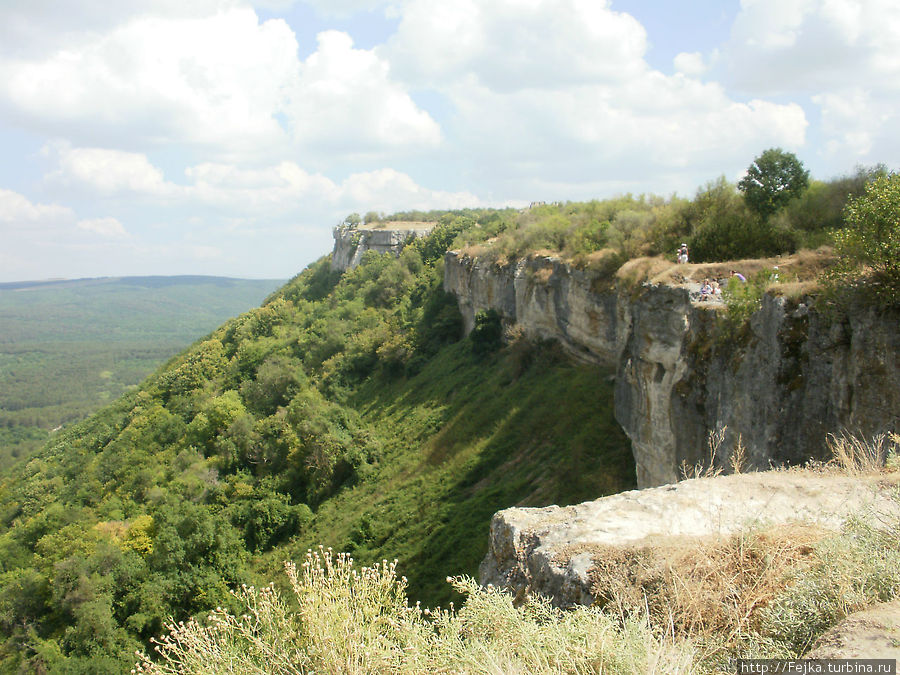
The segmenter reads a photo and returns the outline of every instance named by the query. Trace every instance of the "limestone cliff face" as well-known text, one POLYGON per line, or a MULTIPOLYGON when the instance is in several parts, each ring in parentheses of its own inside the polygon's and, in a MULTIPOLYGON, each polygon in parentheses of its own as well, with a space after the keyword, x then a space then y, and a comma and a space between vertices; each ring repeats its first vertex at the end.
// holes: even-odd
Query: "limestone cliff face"
POLYGON ((618 313, 622 307, 613 293, 594 290, 597 275, 572 268, 554 257, 540 257, 505 265, 498 265, 465 256, 451 250, 445 257, 444 289, 457 297, 467 333, 473 328, 475 315, 482 310, 495 309, 507 325, 518 324, 532 337, 557 340, 575 356, 590 361, 615 365, 626 335, 619 330, 624 323, 618 313))
POLYGON ((715 311, 691 302, 688 291, 681 287, 645 285, 637 289, 596 290, 599 279, 590 272, 573 269, 558 259, 542 257, 499 266, 451 252, 445 257, 445 290, 456 295, 468 331, 477 311, 494 308, 507 324, 519 324, 529 336, 557 339, 572 353, 586 360, 614 365, 617 371, 615 402, 617 418, 632 441, 639 487, 677 482, 683 462, 692 465, 705 458, 709 431, 726 430, 717 461, 724 466, 739 437, 746 450, 748 468, 767 468, 771 463, 796 462, 821 455, 825 434, 846 428, 871 435, 897 423, 900 411, 900 313, 860 309, 840 323, 828 319, 802 305, 789 305, 784 299, 767 296, 750 323, 749 331, 730 341, 717 336, 715 311))
POLYGON ((341 225, 333 229, 335 244, 332 255, 331 269, 343 272, 356 267, 360 262, 364 253, 370 249, 380 254, 387 253, 398 255, 405 243, 413 238, 427 236, 434 229, 435 223, 412 223, 396 222, 383 224, 376 227, 362 225, 354 227, 341 225))

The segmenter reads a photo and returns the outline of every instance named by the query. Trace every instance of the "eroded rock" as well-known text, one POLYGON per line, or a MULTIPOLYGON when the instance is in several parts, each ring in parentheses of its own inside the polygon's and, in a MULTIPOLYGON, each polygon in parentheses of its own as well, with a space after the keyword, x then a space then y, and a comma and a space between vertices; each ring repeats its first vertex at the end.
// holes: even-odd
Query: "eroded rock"
POLYGON ((787 523, 808 523, 836 531, 849 516, 866 512, 900 518, 900 503, 895 494, 900 477, 854 477, 802 471, 771 471, 688 480, 675 484, 641 490, 635 490, 568 507, 512 508, 496 513, 491 524, 489 550, 480 567, 480 583, 505 588, 520 596, 533 592, 548 596, 558 607, 593 604, 591 571, 612 546, 658 545, 674 538, 696 539, 725 536, 750 528, 766 528, 787 523))

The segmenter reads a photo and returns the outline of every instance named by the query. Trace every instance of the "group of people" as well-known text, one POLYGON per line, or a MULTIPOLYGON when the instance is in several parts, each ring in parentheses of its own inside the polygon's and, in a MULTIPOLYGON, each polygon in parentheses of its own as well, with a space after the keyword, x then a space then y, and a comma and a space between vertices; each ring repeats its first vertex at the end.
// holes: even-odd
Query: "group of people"
POLYGON ((721 299, 721 288, 717 279, 712 280, 705 278, 700 289, 700 302, 710 301, 710 298, 717 299, 721 299))
MULTIPOLYGON (((700 289, 700 301, 705 302, 711 299, 721 300, 722 285, 726 282, 724 279, 713 279, 705 278, 700 289)), ((730 276, 736 278, 742 283, 746 283, 747 280, 745 276, 735 270, 731 270, 730 276)))
MULTIPOLYGON (((726 281, 725 279, 713 279, 705 278, 700 289, 700 296, 699 301, 704 302, 709 301, 711 298, 721 300, 722 287, 726 281)), ((689 251, 686 244, 682 243, 676 251, 676 256, 678 264, 687 264, 689 260, 689 251)), ((736 278, 742 283, 746 283, 748 279, 742 274, 733 269, 730 272, 730 276, 736 278)), ((775 273, 773 278, 778 279, 778 267, 774 267, 775 273)))

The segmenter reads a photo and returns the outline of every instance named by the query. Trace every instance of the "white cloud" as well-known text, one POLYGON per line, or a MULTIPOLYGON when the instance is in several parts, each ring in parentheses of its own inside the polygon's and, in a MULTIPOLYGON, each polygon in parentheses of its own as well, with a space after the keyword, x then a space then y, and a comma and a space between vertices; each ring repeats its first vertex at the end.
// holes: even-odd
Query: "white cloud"
POLYGON ((384 50, 400 74, 421 84, 471 75, 495 91, 514 91, 525 88, 558 88, 561 84, 618 83, 640 74, 645 67, 641 58, 647 47, 646 31, 632 16, 611 10, 609 0, 496 0, 489 3, 478 0, 437 3, 426 0, 408 0, 404 6, 400 28, 384 50))
POLYGON ((323 151, 354 154, 405 146, 414 148, 433 147, 441 141, 440 130, 436 122, 424 111, 417 107, 407 92, 390 78, 389 65, 373 51, 354 49, 352 39, 345 32, 325 31, 318 35, 318 48, 302 65, 300 78, 291 92, 287 110, 295 140, 304 146, 317 148, 323 151))
POLYGON ((352 39, 345 33, 327 30, 318 36, 318 50, 301 62, 295 34, 282 19, 260 22, 252 8, 230 8, 205 16, 136 15, 98 35, 88 31, 69 46, 36 56, 0 56, 0 115, 4 106, 24 127, 74 140, 77 144, 145 149, 178 145, 194 147, 224 160, 286 157, 295 152, 314 153, 322 160, 402 149, 434 147, 442 140, 438 125, 391 76, 388 64, 371 50, 353 49, 352 39))
POLYGON ((471 175, 520 197, 535 184, 554 185, 560 190, 628 185, 648 190, 673 188, 673 172, 689 167, 693 174, 676 176, 677 189, 696 187, 699 178, 742 166, 762 147, 777 145, 795 148, 804 144, 807 121, 802 107, 759 99, 736 100, 721 85, 696 79, 718 57, 714 51, 706 60, 698 53, 680 54, 674 61, 679 72, 669 76, 651 68, 645 59, 648 36, 634 17, 615 11, 606 0, 465 0, 437 5, 426 0, 407 0, 398 32, 379 53, 390 59, 392 71, 420 87, 436 89, 450 101, 454 110, 452 129, 457 152, 468 159, 471 175))
POLYGON ((65 3, 54 0, 4 0, 0 5, 0 54, 27 56, 45 55, 83 43, 86 34, 97 37, 134 18, 144 16, 175 18, 198 18, 247 4, 241 0, 129 0, 114 2, 106 0, 71 0, 65 3))
POLYGON ((454 193, 428 189, 416 184, 409 175, 391 169, 382 169, 377 171, 352 174, 341 185, 341 201, 348 205, 354 205, 365 209, 389 212, 400 210, 473 207, 480 205, 480 201, 474 194, 467 192, 458 192, 454 193))
POLYGON ((813 93, 855 86, 900 90, 900 5, 894 0, 743 0, 724 54, 732 80, 749 91, 759 94, 796 93, 802 91, 813 93))
POLYGON ((900 5, 894 0, 743 0, 728 43, 722 49, 722 61, 730 83, 754 95, 805 97, 820 110, 822 139, 818 152, 830 165, 847 167, 856 163, 898 161, 900 145, 896 132, 900 102, 900 5))
MULTIPOLYGON (((432 190, 419 185, 407 174, 389 168, 353 173, 339 183, 321 174, 308 172, 294 162, 286 161, 258 168, 249 168, 227 163, 206 162, 186 168, 184 184, 176 184, 166 179, 162 170, 155 166, 143 154, 93 148, 77 148, 56 144, 48 154, 55 152, 56 167, 49 176, 51 182, 78 188, 99 199, 108 198, 119 205, 125 199, 159 207, 170 206, 189 209, 209 208, 228 213, 231 219, 241 214, 244 224, 260 223, 272 218, 327 218, 324 222, 330 222, 338 212, 358 210, 396 210, 475 206, 480 202, 472 193, 432 190)), ((116 228, 106 218, 99 221, 82 221, 78 227, 100 232, 101 224, 109 225, 104 233, 113 234, 116 228)))
POLYGON ((850 88, 837 93, 824 93, 813 97, 813 102, 820 106, 822 111, 822 128, 828 138, 825 149, 827 154, 848 166, 869 161, 879 161, 873 152, 895 157, 900 156, 900 142, 895 131, 899 122, 896 103, 860 88, 850 88))
POLYGON ((699 52, 683 52, 676 55, 673 60, 673 64, 676 71, 691 77, 698 77, 708 70, 708 67, 704 60, 703 55, 699 52))
POLYGON ((155 196, 170 195, 177 191, 177 187, 165 181, 162 171, 152 165, 146 156, 142 154, 102 148, 74 148, 65 142, 46 145, 43 152, 48 155, 55 155, 58 167, 47 176, 50 181, 58 181, 65 184, 87 187, 98 192, 107 194, 138 193, 155 196))
MULTIPOLYGON (((359 12, 372 11, 384 7, 396 7, 397 3, 390 0, 303 0, 303 4, 311 6, 322 16, 344 18, 359 12)), ((299 0, 253 0, 254 4, 281 2, 293 4, 299 0)))
POLYGON ((74 213, 69 208, 53 204, 36 204, 17 192, 5 189, 0 189, 0 224, 15 226, 26 226, 56 224, 74 219, 74 213))
POLYGON ((43 59, 6 59, 0 66, 0 94, 17 113, 47 130, 60 130, 93 141, 109 136, 124 144, 183 142, 245 152, 254 146, 271 146, 284 136, 273 115, 279 108, 283 89, 297 74, 296 41, 291 30, 281 19, 259 23, 253 10, 235 9, 202 18, 172 19, 142 16, 69 49, 60 50, 43 59))
POLYGON ((79 221, 76 224, 79 229, 109 238, 119 238, 126 237, 127 233, 124 227, 116 218, 110 217, 105 218, 87 219, 79 221))

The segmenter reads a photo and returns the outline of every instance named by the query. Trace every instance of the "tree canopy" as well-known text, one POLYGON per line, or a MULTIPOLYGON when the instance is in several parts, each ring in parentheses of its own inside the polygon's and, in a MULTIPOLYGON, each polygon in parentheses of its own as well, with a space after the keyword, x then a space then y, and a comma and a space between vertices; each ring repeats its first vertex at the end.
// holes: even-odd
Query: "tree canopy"
POLYGON ((835 249, 839 257, 839 262, 833 276, 845 284, 864 271, 863 281, 867 293, 888 304, 900 302, 900 173, 891 173, 884 175, 879 175, 866 185, 864 194, 849 201, 844 212, 846 227, 835 234, 835 249))
POLYGON ((766 219, 804 191, 809 183, 809 172, 804 168, 802 163, 794 154, 778 148, 772 148, 766 150, 753 161, 745 175, 738 183, 738 188, 743 194, 748 207, 757 213, 761 218, 766 219))

